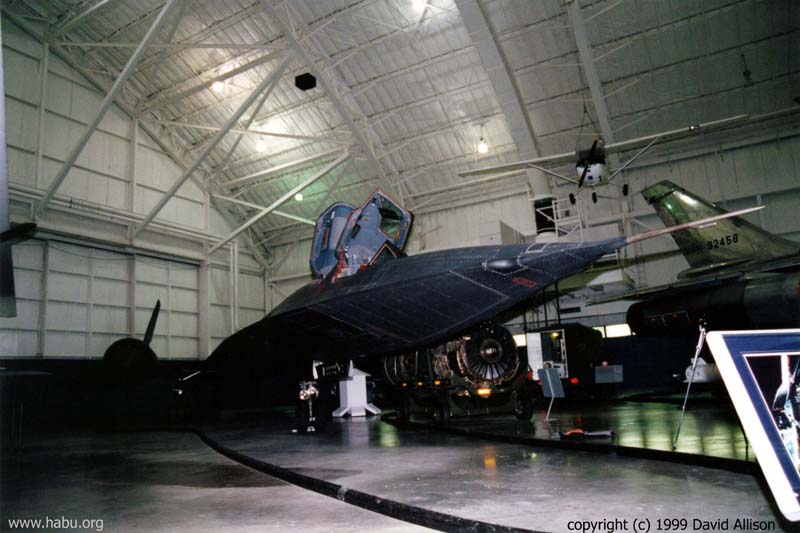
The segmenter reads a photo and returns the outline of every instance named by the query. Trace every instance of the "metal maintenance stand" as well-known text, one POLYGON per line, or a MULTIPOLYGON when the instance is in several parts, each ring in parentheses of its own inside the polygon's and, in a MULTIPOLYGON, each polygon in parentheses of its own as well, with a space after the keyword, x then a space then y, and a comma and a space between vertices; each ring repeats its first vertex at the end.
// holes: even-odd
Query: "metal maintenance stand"
POLYGON ((381 413, 381 409, 372 404, 367 401, 366 378, 369 374, 354 368, 351 361, 349 369, 348 376, 339 380, 339 389, 340 407, 333 411, 332 417, 342 418, 349 413, 351 417, 365 417, 367 413, 378 415, 381 413))
POLYGON ((676 450, 679 436, 684 418, 691 386, 694 380, 696 370, 699 358, 699 355, 704 345, 707 332, 705 320, 701 320, 699 326, 700 333, 693 360, 691 373, 689 378, 680 416, 672 446, 672 451, 676 450))
POLYGON ((546 422, 554 421, 555 419, 550 418, 551 411, 556 398, 564 398, 565 394, 557 368, 547 368, 545 369, 540 369, 538 372, 542 385, 543 395, 546 398, 550 398, 550 402, 546 416, 546 422))
POLYGON ((317 415, 320 406, 314 406, 314 400, 319 399, 320 393, 320 385, 319 380, 325 375, 319 371, 322 369, 322 363, 318 361, 312 361, 312 380, 299 382, 299 390, 298 397, 300 401, 300 409, 299 418, 301 422, 300 427, 292 430, 293 433, 315 433, 320 427, 321 420, 317 415))
POLYGON ((299 397, 301 401, 306 402, 307 410, 307 418, 305 432, 310 433, 316 432, 318 423, 318 421, 314 411, 314 399, 319 396, 319 390, 316 381, 305 381, 300 383, 300 388, 299 397))

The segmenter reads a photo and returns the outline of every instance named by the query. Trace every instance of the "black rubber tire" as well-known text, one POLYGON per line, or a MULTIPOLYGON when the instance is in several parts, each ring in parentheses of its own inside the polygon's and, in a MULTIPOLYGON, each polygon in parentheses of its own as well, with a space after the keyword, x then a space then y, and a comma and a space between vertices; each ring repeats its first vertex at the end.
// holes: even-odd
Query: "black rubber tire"
POLYGON ((598 197, 596 192, 592 192, 592 202, 596 204, 598 200, 598 197))
POLYGON ((569 199, 571 204, 574 205, 576 204, 576 198, 574 193, 570 193, 569 195, 569 199))
POLYGON ((628 196, 629 194, 629 186, 628 184, 624 184, 622 188, 622 192, 624 196, 628 196))

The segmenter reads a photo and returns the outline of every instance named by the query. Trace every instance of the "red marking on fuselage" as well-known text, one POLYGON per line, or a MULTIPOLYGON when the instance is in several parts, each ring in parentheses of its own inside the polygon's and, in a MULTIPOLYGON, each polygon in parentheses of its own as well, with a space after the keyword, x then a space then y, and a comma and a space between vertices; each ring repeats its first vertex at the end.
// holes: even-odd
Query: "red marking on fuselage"
POLYGON ((537 286, 537 283, 534 281, 524 277, 512 277, 512 282, 516 284, 521 285, 527 288, 533 288, 537 286))

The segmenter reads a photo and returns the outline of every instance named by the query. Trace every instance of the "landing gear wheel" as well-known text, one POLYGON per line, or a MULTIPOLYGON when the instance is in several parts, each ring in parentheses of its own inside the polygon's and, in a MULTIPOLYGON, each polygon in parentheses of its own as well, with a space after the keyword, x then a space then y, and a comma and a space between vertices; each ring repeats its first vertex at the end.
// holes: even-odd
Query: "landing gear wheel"
POLYGON ((624 184, 622 188, 622 192, 624 196, 628 196, 629 192, 629 186, 628 184, 624 184))
POLYGON ((576 204, 576 199, 575 194, 571 193, 569 195, 569 199, 571 204, 574 205, 576 204))
POLYGON ((514 414, 517 419, 521 421, 530 421, 533 415, 534 409, 534 403, 532 398, 516 396, 514 407, 514 414))
POLYGON ((598 200, 597 194, 596 192, 592 192, 592 202, 596 204, 598 200))

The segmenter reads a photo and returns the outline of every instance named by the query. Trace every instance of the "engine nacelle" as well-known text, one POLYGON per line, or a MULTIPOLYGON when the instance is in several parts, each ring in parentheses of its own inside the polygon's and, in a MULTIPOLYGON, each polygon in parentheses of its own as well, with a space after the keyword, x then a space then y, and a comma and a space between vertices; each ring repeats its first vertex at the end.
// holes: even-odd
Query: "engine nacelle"
POLYGON ((518 373, 521 363, 513 337, 507 329, 494 323, 487 323, 468 334, 423 352, 385 357, 384 362, 384 374, 391 383, 398 386, 405 382, 414 382, 427 379, 442 380, 450 379, 454 374, 460 376, 477 387, 499 385, 514 379, 518 373), (430 367, 426 364, 429 356, 431 362, 430 367))

